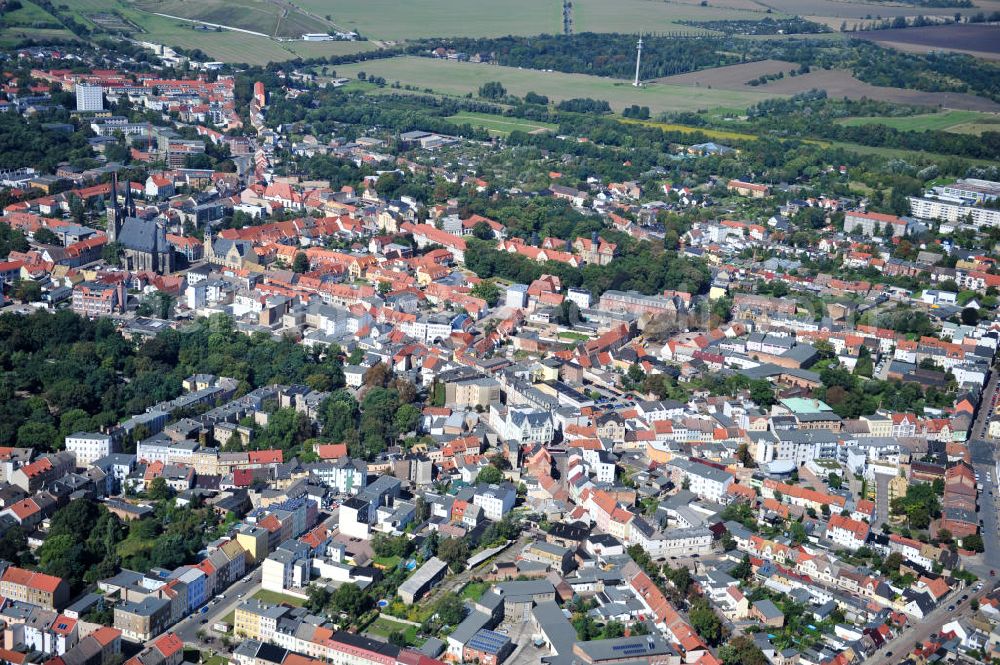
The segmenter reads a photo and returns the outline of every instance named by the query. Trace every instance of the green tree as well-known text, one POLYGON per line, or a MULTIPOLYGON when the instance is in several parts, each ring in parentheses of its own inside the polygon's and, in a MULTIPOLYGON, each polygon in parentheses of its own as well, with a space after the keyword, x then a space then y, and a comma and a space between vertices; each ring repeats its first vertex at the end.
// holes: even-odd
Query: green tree
POLYGON ((480 97, 492 100, 499 100, 506 96, 507 91, 503 85, 500 82, 492 81, 483 84, 479 89, 478 93, 480 97))
POLYGON ((310 267, 310 263, 307 255, 303 252, 297 252, 294 257, 292 268, 294 272, 302 274, 309 271, 310 267))
POLYGON ((467 560, 469 555, 469 547, 465 538, 449 538, 440 542, 437 553, 438 558, 448 563, 452 570, 458 570, 462 568, 467 560))
POLYGON ((487 221, 479 221, 473 226, 472 235, 477 238, 483 240, 490 240, 494 238, 493 230, 487 221))
POLYGON ((457 594, 448 592, 442 595, 435 605, 435 611, 443 624, 454 626, 461 622, 464 616, 464 604, 461 598, 457 594))
POLYGON ((494 281, 489 280, 483 280, 473 286, 470 292, 473 296, 478 297, 486 301, 491 307, 495 305, 499 299, 501 293, 499 288, 494 281))
POLYGON ((741 635, 734 638, 719 649, 719 659, 723 661, 723 665, 767 665, 769 661, 763 653, 756 645, 750 637, 741 635))
POLYGON ((970 534, 961 539, 962 547, 964 549, 973 551, 978 553, 984 551, 984 543, 982 537, 978 534, 970 534))
POLYGON ((488 465, 481 470, 477 476, 476 481, 477 484, 498 484, 502 482, 504 478, 503 474, 499 469, 492 465, 488 465))
POLYGON ((396 412, 394 421, 396 431, 403 433, 407 433, 415 430, 419 423, 422 415, 420 409, 412 404, 402 404, 396 412))
POLYGON ((873 374, 874 364, 869 351, 866 346, 861 346, 860 349, 858 358, 854 370, 855 375, 871 378, 873 374))
POLYGON ((151 480, 147 488, 146 492, 150 499, 156 501, 162 501, 170 499, 172 496, 172 490, 163 477, 156 477, 151 480))
POLYGON ((717 646, 723 638, 723 629, 722 622, 704 598, 698 597, 692 604, 689 616, 692 628, 711 646, 717 646))
POLYGON ((52 245, 61 246, 62 242, 58 235, 57 235, 47 227, 43 227, 34 232, 33 239, 36 243, 44 245, 52 245))

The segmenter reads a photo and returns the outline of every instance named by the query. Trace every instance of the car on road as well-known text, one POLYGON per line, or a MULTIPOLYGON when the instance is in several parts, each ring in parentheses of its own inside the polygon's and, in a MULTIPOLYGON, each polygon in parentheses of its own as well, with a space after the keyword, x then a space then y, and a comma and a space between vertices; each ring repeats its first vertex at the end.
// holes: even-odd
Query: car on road
POLYGON ((893 656, 893 652, 891 651, 887 651, 885 655, 886 658, 890 658, 893 656))
POLYGON ((968 594, 964 594, 961 598, 961 601, 965 602, 969 598, 968 594))
POLYGON ((207 618, 203 618, 200 620, 200 624, 205 624, 209 621, 208 620, 207 618))
POLYGON ((949 612, 953 612, 955 609, 955 605, 951 605, 947 608, 949 612))

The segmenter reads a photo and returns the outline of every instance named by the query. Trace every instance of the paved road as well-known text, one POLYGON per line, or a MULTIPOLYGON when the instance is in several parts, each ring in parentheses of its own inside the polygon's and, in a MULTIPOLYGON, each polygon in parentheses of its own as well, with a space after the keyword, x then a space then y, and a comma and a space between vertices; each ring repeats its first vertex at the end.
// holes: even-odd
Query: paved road
POLYGON ((986 386, 983 391, 983 398, 979 406, 978 412, 970 433, 970 437, 974 439, 985 439, 989 420, 991 414, 997 398, 997 393, 998 381, 1000 381, 1000 371, 992 370, 986 386))
POLYGON ((902 636, 889 642, 883 649, 872 655, 870 662, 892 664, 902 662, 909 653, 915 648, 916 644, 926 642, 932 633, 939 633, 942 626, 949 621, 971 613, 970 605, 973 598, 979 598, 985 595, 990 587, 988 581, 980 592, 973 593, 970 587, 951 594, 942 604, 923 619, 915 622, 904 632, 902 636), (967 593, 969 597, 965 602, 958 600, 967 593), (955 610, 947 610, 951 606, 955 606, 955 610), (893 656, 887 656, 891 652, 893 656))
POLYGON ((976 418, 971 428, 970 449, 973 465, 979 476, 983 489, 979 496, 979 519, 983 522, 980 531, 983 538, 985 551, 979 564, 970 564, 965 567, 987 579, 991 570, 1000 569, 1000 528, 997 509, 998 489, 996 483, 1000 481, 996 459, 996 445, 986 438, 988 423, 998 396, 997 389, 1000 382, 1000 371, 993 370, 983 393, 983 398, 979 406, 976 418))
POLYGON ((892 477, 886 474, 874 473, 875 490, 876 512, 875 522, 873 525, 873 530, 880 531, 882 525, 888 518, 890 509, 889 500, 889 483, 892 477))
POLYGON ((209 605, 206 613, 196 613, 177 623, 172 629, 185 644, 205 646, 205 642, 199 639, 197 633, 202 630, 207 634, 213 634, 211 628, 214 623, 221 620, 235 609, 245 598, 249 598, 260 590, 261 582, 261 568, 257 567, 249 574, 229 587, 225 592, 225 599, 213 605, 209 605))

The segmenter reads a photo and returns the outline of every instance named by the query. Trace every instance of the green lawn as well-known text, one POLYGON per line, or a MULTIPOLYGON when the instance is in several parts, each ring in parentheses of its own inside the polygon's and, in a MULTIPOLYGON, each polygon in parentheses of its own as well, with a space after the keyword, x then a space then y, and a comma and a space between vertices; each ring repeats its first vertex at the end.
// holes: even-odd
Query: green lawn
POLYGON ((282 603, 296 607, 304 606, 304 601, 296 597, 261 589, 253 597, 258 599, 265 603, 277 605, 282 603))
POLYGON ((394 555, 393 556, 381 557, 376 557, 373 559, 373 563, 378 566, 382 566, 385 570, 392 570, 398 565, 401 560, 401 557, 394 555))
POLYGON ((225 665, 228 661, 225 657, 218 655, 213 655, 203 661, 202 665, 225 665))
POLYGON ((557 334, 560 339, 567 339, 571 340, 584 341, 591 339, 589 335, 584 334, 570 331, 564 331, 557 334))
POLYGON ((671 111, 692 111, 719 107, 744 108, 775 95, 754 91, 733 91, 676 85, 657 84, 635 89, 627 81, 581 74, 572 74, 430 59, 414 56, 405 56, 381 60, 336 66, 337 76, 355 79, 359 71, 385 78, 389 84, 396 81, 447 95, 475 94, 480 86, 487 81, 500 81, 510 94, 522 96, 531 91, 546 95, 555 102, 567 99, 586 97, 608 101, 614 110, 619 111, 630 105, 648 106, 653 114, 671 111))
POLYGON ((424 641, 417 638, 417 627, 404 623, 396 621, 382 614, 372 623, 367 628, 365 632, 387 639, 392 632, 402 632, 406 638, 408 644, 412 646, 418 646, 424 641))
POLYGON ((931 130, 960 131, 964 127, 972 127, 978 129, 977 134, 988 129, 1000 130, 1000 115, 996 114, 971 111, 949 110, 941 112, 899 117, 857 117, 842 119, 839 123, 848 126, 860 126, 878 124, 903 131, 920 131, 931 130))
POLYGON ((514 131, 521 131, 529 133, 545 131, 553 131, 558 128, 555 124, 529 120, 520 118, 506 117, 482 113, 468 112, 464 111, 446 118, 458 124, 467 124, 485 129, 492 134, 507 135, 514 131))
POLYGON ((489 587, 489 585, 485 582, 469 582, 463 589, 461 593, 461 598, 469 600, 478 601, 489 587))

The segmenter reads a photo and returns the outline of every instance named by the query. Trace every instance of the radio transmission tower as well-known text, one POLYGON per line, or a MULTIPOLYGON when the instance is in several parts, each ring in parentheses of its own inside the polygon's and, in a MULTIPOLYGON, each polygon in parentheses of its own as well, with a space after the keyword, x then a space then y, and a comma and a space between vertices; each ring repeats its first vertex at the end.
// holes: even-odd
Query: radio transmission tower
POLYGON ((569 0, 563 0, 563 25, 564 35, 573 35, 572 20, 572 2, 569 0))
POLYGON ((634 87, 640 87, 640 66, 642 49, 643 45, 643 41, 641 35, 640 36, 637 45, 637 56, 636 61, 635 76, 633 84, 634 87))

